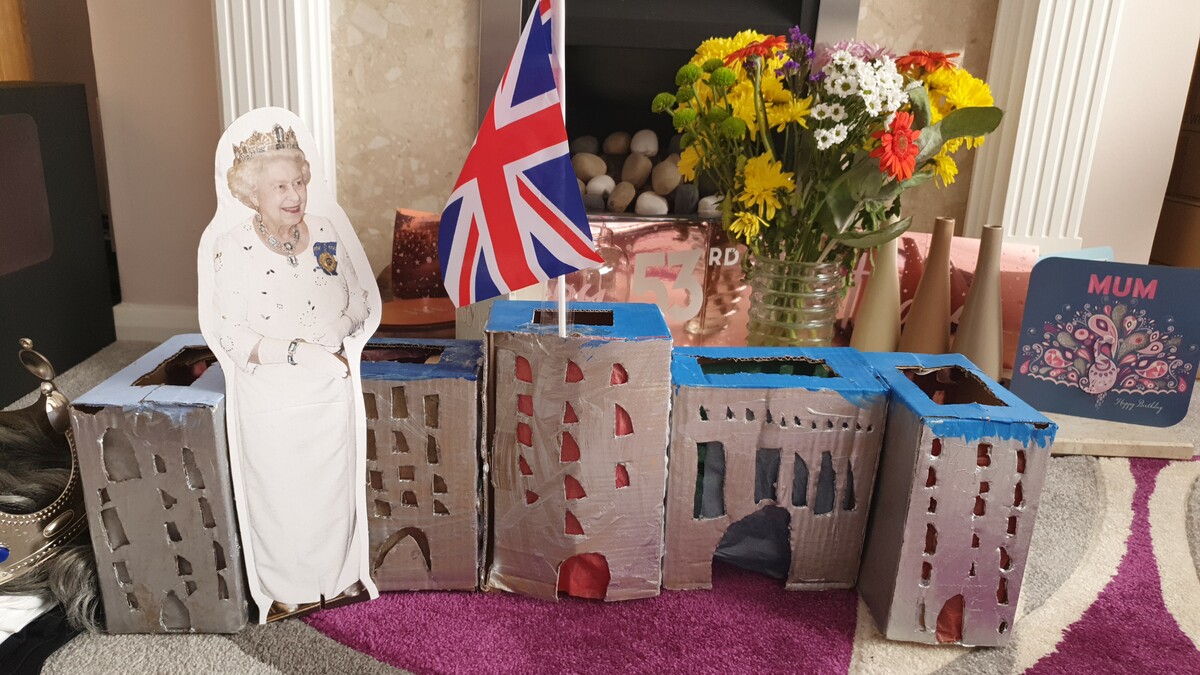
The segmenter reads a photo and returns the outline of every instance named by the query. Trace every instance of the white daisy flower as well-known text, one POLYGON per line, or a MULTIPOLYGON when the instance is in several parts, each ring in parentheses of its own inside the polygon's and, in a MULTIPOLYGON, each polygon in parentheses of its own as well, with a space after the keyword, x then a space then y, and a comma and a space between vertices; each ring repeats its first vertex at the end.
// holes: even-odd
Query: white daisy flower
POLYGON ((834 142, 831 135, 831 130, 822 129, 818 129, 813 132, 813 136, 818 150, 825 150, 832 146, 834 142))
POLYGON ((831 57, 831 63, 838 66, 845 67, 855 61, 855 59, 849 51, 845 50, 840 50, 833 53, 831 57))
POLYGON ((848 127, 844 124, 838 124, 829 130, 831 140, 835 143, 842 143, 847 139, 848 133, 848 127))
POLYGON ((828 93, 842 97, 850 96, 856 93, 858 89, 857 84, 853 79, 845 76, 839 76, 826 81, 826 89, 828 93))
POLYGON ((835 122, 841 122, 846 119, 847 114, 844 106, 838 103, 822 104, 827 107, 828 118, 835 122))
POLYGON ((874 117, 878 116, 883 112, 884 102, 878 95, 873 95, 869 96, 862 96, 865 108, 869 116, 874 117))

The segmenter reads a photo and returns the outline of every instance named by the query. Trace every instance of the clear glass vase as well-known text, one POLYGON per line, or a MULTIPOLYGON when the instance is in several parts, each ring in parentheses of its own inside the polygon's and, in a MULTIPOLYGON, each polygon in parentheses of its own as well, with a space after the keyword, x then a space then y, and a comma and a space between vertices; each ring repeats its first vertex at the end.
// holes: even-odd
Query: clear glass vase
POLYGON ((747 275, 752 289, 747 341, 750 346, 831 346, 834 335, 835 323, 844 288, 842 267, 836 262, 817 263, 799 262, 754 258, 747 275))

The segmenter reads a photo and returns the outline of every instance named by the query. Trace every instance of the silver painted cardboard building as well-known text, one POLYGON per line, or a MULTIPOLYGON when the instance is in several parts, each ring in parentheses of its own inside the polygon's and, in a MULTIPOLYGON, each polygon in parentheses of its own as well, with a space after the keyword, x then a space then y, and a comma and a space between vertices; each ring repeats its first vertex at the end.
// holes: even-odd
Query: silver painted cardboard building
POLYGON ((249 616, 241 552, 233 507, 226 441, 224 377, 201 335, 179 335, 164 343, 71 403, 71 418, 108 632, 117 633, 162 633, 167 632, 234 633, 245 627, 249 616))
POLYGON ((484 393, 483 350, 480 341, 428 340, 374 338, 364 348, 361 370, 367 419, 367 460, 368 516, 372 575, 381 591, 418 590, 475 590, 479 580, 483 535, 481 483, 481 408, 484 393))
POLYGON ((866 356, 892 390, 884 447, 858 588, 879 628, 889 640, 999 647, 1010 639, 1038 505, 1056 426, 958 355, 871 354, 866 356))
POLYGON ((670 397, 669 376, 671 337, 660 311, 655 305, 632 303, 571 303, 567 337, 558 337, 556 313, 550 303, 498 301, 493 307, 488 326, 492 419, 490 467, 493 515, 489 587, 555 600, 559 593, 611 601, 655 596, 659 594, 670 397))
POLYGON ((849 588, 855 584, 886 416, 888 392, 858 352, 849 349, 691 348, 674 350, 672 362, 673 402, 663 584, 668 589, 711 588, 713 556, 784 578, 789 589, 849 588))

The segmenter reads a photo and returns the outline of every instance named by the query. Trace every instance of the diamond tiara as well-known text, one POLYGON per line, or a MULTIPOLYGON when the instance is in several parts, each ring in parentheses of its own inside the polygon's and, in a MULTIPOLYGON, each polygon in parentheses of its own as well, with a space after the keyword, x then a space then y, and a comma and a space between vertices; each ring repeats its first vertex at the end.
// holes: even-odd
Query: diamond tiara
POLYGON ((235 165, 267 152, 285 149, 299 149, 299 144, 294 131, 291 127, 285 131, 281 125, 275 124, 270 134, 256 131, 243 143, 234 146, 234 161, 235 165))

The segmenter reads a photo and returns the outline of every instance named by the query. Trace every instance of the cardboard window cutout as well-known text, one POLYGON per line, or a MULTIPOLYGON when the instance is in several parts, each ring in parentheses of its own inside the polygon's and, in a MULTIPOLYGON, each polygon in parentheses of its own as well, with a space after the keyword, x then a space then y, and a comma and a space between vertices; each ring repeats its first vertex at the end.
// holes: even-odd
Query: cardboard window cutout
POLYGON ((381 301, 365 254, 345 213, 334 200, 322 171, 314 140, 298 116, 281 108, 262 108, 240 117, 225 132, 216 151, 215 176, 219 208, 201 239, 198 256, 200 325, 227 376, 229 445, 236 503, 252 598, 259 607, 260 623, 366 594, 378 596, 369 572, 365 485, 366 449, 365 407, 359 372, 361 350, 379 324, 381 301))

